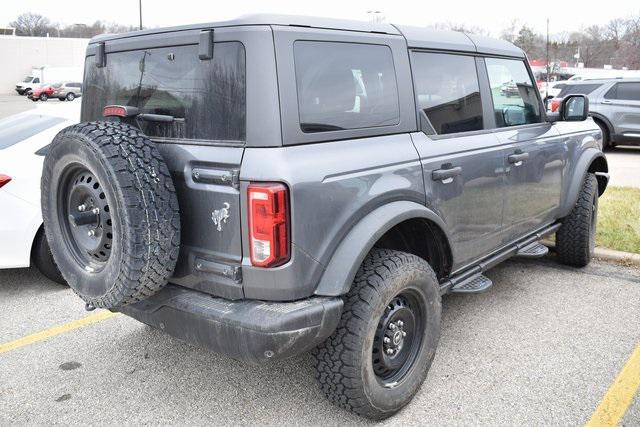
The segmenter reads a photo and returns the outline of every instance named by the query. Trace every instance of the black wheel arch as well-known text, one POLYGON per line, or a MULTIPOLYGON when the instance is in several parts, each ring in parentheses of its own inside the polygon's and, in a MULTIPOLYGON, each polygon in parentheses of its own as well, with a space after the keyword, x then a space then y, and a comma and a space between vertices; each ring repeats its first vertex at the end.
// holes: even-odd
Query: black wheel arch
POLYGON ((453 259, 449 238, 444 221, 435 213, 419 203, 411 201, 395 201, 379 207, 370 212, 354 225, 342 239, 326 266, 314 294, 324 296, 334 296, 343 295, 349 291, 360 266, 371 250, 375 248, 391 249, 410 253, 426 260, 433 268, 439 279, 448 276, 452 269, 453 259))
POLYGON ((612 138, 615 133, 614 128, 610 121, 604 115, 597 113, 592 112, 590 115, 596 123, 602 123, 605 127, 607 130, 608 134, 609 142, 612 142, 612 138))
POLYGON ((573 169, 573 173, 570 179, 567 188, 565 186, 559 214, 560 218, 564 217, 570 213, 578 199, 580 191, 586 178, 588 173, 594 173, 598 181, 598 195, 601 196, 607 188, 609 177, 609 173, 608 164, 605 156, 599 149, 593 148, 586 149, 575 163, 573 169))

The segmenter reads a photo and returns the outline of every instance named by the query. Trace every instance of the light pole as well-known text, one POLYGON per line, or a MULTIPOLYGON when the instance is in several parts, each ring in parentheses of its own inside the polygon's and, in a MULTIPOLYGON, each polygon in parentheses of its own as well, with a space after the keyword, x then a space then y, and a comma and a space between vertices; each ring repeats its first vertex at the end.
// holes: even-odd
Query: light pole
POLYGON ((550 44, 549 37, 549 18, 547 18, 547 22, 546 43, 546 81, 545 98, 548 97, 548 93, 550 80, 550 71, 549 44, 550 44))
POLYGON ((141 30, 143 29, 142 22, 142 0, 139 0, 139 29, 141 30))

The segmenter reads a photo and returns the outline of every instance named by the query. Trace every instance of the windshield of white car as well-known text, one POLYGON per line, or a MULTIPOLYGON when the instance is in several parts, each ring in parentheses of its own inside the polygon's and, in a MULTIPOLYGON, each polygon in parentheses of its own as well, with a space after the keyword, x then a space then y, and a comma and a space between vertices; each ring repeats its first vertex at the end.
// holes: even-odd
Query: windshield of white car
POLYGON ((25 83, 31 82, 33 78, 32 76, 28 76, 22 81, 25 83))

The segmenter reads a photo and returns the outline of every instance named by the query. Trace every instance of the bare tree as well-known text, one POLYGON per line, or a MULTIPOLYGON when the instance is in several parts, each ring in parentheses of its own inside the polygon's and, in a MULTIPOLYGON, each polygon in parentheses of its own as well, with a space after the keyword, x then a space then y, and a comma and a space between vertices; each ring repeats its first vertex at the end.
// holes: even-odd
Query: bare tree
POLYGON ((16 29, 16 35, 29 36, 44 36, 56 29, 47 18, 39 14, 29 13, 23 13, 14 21, 8 24, 16 29))

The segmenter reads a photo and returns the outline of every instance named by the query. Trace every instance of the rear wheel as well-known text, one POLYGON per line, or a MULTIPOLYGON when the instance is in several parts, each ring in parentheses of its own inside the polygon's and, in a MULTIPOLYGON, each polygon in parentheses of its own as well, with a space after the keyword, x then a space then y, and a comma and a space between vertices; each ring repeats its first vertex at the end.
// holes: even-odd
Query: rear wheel
POLYGON ((42 93, 40 96, 40 100, 43 101, 47 101, 48 99, 48 95, 46 93, 42 93))
POLYGON ((345 307, 338 327, 331 337, 314 351, 316 372, 316 377, 323 392, 335 404, 363 416, 374 419, 383 419, 392 415, 409 403, 424 381, 434 356, 440 332, 441 303, 438 282, 433 271, 426 261, 413 255, 397 251, 375 248, 364 261, 357 274, 352 288, 346 296, 345 307))
POLYGON ((583 267, 589 264, 594 252, 597 223, 598 195, 598 185, 596 176, 592 173, 588 173, 575 205, 570 214, 566 217, 562 219, 562 225, 556 234, 556 252, 561 263, 577 267, 583 267))
POLYGON ((73 93, 68 93, 66 96, 66 100, 71 101, 73 101, 75 98, 75 94, 73 93))
POLYGON ((142 300, 153 294, 163 287, 174 270, 178 256, 180 231, 178 204, 170 174, 157 148, 137 128, 117 122, 93 122, 75 125, 62 130, 54 139, 45 159, 42 178, 42 211, 48 240, 56 263, 67 282, 86 303, 94 307, 113 308, 142 300))

